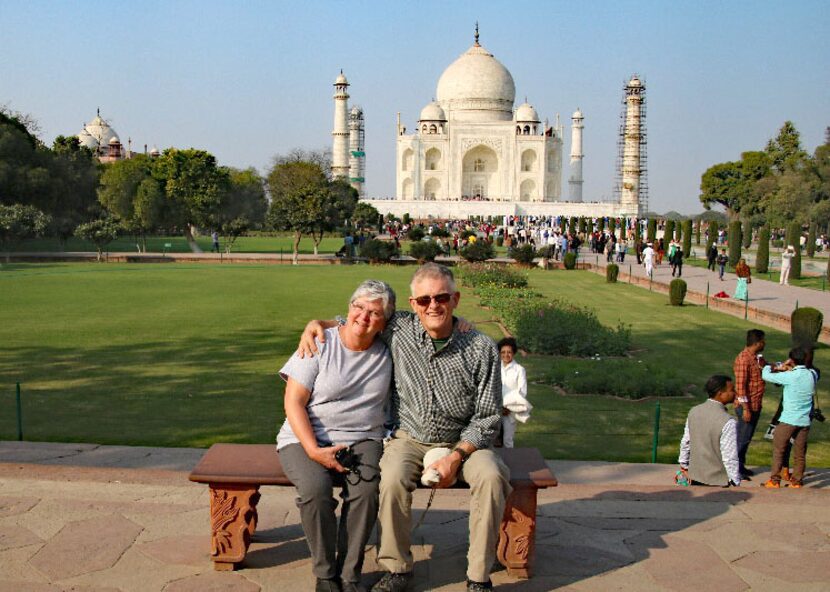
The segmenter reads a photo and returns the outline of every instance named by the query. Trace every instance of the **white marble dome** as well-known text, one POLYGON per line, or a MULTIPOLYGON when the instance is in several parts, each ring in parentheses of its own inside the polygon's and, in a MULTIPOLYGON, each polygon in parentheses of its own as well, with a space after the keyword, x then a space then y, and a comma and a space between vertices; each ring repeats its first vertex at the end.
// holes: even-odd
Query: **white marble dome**
POLYGON ((483 47, 476 43, 449 66, 442 74, 438 83, 436 97, 440 105, 451 112, 483 111, 492 113, 492 119, 501 120, 512 119, 512 110, 515 98, 515 84, 512 76, 505 66, 483 47))
POLYGON ((518 122, 528 122, 539 123, 540 121, 538 113, 533 106, 526 102, 518 107, 515 114, 515 120, 518 122))
POLYGON ((113 138, 117 138, 117 134, 113 128, 104 120, 98 114, 92 121, 85 125, 83 130, 78 134, 78 138, 81 145, 94 149, 107 146, 113 138))
POLYGON ((420 114, 419 121, 447 121, 446 114, 439 104, 435 102, 431 102, 423 108, 420 114))
POLYGON ((337 76, 337 77, 334 84, 337 85, 348 85, 348 82, 345 76, 342 72, 337 76))

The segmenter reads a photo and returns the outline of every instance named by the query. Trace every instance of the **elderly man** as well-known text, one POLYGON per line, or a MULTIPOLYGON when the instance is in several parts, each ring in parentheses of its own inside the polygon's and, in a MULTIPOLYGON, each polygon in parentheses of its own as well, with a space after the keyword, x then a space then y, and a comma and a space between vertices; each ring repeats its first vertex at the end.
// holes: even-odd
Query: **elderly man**
MULTIPOLYGON (((397 425, 384 451, 381 463, 378 563, 388 571, 373 588, 372 592, 402 592, 410 587, 414 562, 411 550, 411 513, 412 495, 424 470, 423 459, 426 452, 437 447, 451 448, 453 452, 431 465, 441 475, 437 488, 449 487, 457 478, 469 483, 472 496, 469 524, 467 591, 476 592, 492 589, 489 573, 495 558, 499 526, 510 489, 508 469, 490 448, 503 410, 498 350, 491 339, 476 331, 459 332, 452 314, 460 300, 452 272, 447 268, 430 262, 418 269, 412 278, 410 304, 414 313, 396 313, 381 336, 390 348, 394 364, 394 391, 392 409, 397 425)), ((314 351, 314 337, 321 338, 324 327, 333 325, 332 321, 311 321, 305 330, 300 347, 306 354, 314 351)))

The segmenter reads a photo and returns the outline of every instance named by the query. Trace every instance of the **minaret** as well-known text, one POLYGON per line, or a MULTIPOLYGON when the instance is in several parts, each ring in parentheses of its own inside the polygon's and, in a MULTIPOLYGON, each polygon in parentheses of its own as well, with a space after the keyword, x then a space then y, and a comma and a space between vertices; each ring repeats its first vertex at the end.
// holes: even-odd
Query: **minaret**
POLYGON ((625 212, 631 214, 638 214, 640 209, 641 171, 641 145, 644 138, 642 124, 642 109, 644 100, 645 86, 635 74, 626 85, 624 90, 625 96, 626 111, 623 134, 622 182, 620 198, 621 209, 625 212))
POLYGON ((349 96, 347 90, 349 84, 341 69, 340 74, 334 83, 335 93, 333 97, 335 102, 332 153, 332 164, 331 169, 333 178, 344 178, 348 181, 349 173, 349 152, 348 147, 349 141, 348 118, 348 100, 349 96))
POLYGON ((572 134, 570 158, 570 169, 571 173, 569 179, 569 200, 573 202, 583 202, 583 197, 582 191, 583 183, 583 165, 582 167, 583 155, 582 140, 584 124, 583 123, 584 118, 581 110, 577 109, 572 116, 572 134))
POLYGON ((364 193, 365 147, 365 137, 363 112, 360 106, 353 106, 349 114, 349 152, 350 156, 349 179, 351 186, 357 190, 359 197, 364 197, 364 193))

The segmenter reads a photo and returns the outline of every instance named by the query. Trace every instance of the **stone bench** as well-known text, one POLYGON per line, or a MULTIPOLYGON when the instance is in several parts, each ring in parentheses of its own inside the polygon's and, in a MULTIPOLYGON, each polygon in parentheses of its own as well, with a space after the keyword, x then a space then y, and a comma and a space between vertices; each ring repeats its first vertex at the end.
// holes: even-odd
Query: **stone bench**
MULTIPOLYGON (((211 539, 211 555, 216 570, 233 570, 244 560, 257 524, 257 504, 260 498, 259 487, 265 485, 294 486, 284 473, 274 444, 220 444, 212 445, 189 475, 190 481, 208 484, 210 489, 211 539)), ((535 542, 537 490, 557 486, 557 480, 546 464, 538 449, 532 448, 495 449, 510 470, 513 490, 508 499, 501 525, 497 557, 513 577, 530 578, 535 542)), ((455 487, 466 488, 466 484, 459 482, 455 487)))

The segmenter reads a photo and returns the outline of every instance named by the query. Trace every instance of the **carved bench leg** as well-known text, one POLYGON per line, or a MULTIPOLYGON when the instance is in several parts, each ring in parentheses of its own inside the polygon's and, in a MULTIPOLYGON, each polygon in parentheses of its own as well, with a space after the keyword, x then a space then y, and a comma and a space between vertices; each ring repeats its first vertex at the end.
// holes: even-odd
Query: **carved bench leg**
POLYGON ((244 559, 256 528, 257 520, 256 505, 260 498, 258 485, 214 483, 210 483, 210 503, 212 536, 211 545, 211 554, 215 570, 234 570, 244 559))
POLYGON ((524 579, 530 578, 535 544, 536 515, 537 499, 537 488, 532 487, 514 489, 507 501, 503 518, 500 529, 500 538, 497 551, 498 559, 507 569, 508 573, 512 576, 524 579))

